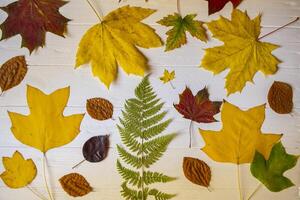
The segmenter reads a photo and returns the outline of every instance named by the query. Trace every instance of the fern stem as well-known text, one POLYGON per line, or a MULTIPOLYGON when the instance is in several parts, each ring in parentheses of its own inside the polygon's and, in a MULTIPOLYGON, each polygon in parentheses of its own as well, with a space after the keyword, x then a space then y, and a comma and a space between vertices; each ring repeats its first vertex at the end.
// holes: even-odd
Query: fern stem
POLYGON ((54 198, 53 198, 49 188, 48 185, 46 173, 46 167, 48 167, 47 163, 46 162, 46 156, 44 152, 43 157, 43 162, 42 160, 43 164, 43 176, 45 185, 48 195, 50 199, 50 200, 54 200, 54 198))
POLYGON ((249 200, 257 193, 260 188, 261 188, 262 184, 260 183, 257 187, 251 194, 247 200, 249 200))
POLYGON ((181 14, 181 9, 180 4, 180 0, 178 0, 176 1, 177 11, 180 16, 181 14))
POLYGON ((269 35, 273 34, 273 33, 278 31, 296 22, 300 19, 300 17, 297 17, 297 18, 290 22, 272 31, 260 37, 259 36, 259 40, 269 35))
POLYGON ((42 200, 47 200, 47 198, 46 198, 42 195, 40 194, 29 186, 27 184, 26 188, 32 192, 35 196, 42 200))
POLYGON ((84 162, 87 160, 84 159, 78 163, 74 166, 71 168, 74 169, 79 166, 84 162))
POLYGON ((242 194, 241 187, 240 172, 240 166, 241 165, 237 164, 237 178, 238 188, 240 200, 243 200, 243 195, 242 194))
POLYGON ((191 119, 189 127, 189 148, 193 147, 192 146, 192 132, 193 126, 193 122, 191 119))
POLYGON ((96 15, 100 22, 103 21, 102 16, 103 15, 99 13, 92 4, 89 0, 86 0, 89 5, 93 11, 96 15))

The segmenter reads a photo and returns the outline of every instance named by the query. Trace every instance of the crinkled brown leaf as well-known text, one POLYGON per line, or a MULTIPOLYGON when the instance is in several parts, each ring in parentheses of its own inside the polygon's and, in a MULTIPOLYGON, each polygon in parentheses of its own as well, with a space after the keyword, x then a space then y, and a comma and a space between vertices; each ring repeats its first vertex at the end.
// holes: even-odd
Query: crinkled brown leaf
POLYGON ((84 158, 88 161, 91 162, 99 162, 105 159, 107 156, 109 148, 109 135, 106 135, 102 136, 96 136, 92 137, 88 140, 85 143, 82 150, 84 158))
POLYGON ((215 101, 211 101, 209 98, 209 94, 207 88, 205 88, 199 91, 196 96, 193 95, 191 90, 187 87, 186 88, 181 95, 179 95, 180 100, 179 104, 174 104, 174 106, 178 112, 184 116, 184 118, 201 123, 208 123, 215 122, 214 115, 220 112, 220 107, 222 103, 223 102, 215 101))
POLYGON ((76 197, 83 196, 87 194, 92 191, 92 188, 85 178, 81 175, 77 173, 70 173, 60 178, 59 181, 61 185, 65 192, 69 194, 71 196, 76 197))
POLYGON ((100 120, 105 120, 111 118, 112 118, 113 112, 113 105, 107 100, 103 98, 92 98, 87 100, 86 107, 88 113, 93 119, 100 120))
POLYGON ((24 78, 27 72, 27 66, 26 61, 24 56, 17 56, 10 59, 3 64, 0 69, 0 85, 2 92, 6 91, 18 85, 24 78))
POLYGON ((193 183, 199 185, 206 187, 209 187, 211 178, 211 172, 210 168, 204 161, 194 158, 188 157, 184 157, 183 164, 183 171, 186 178, 193 183))
POLYGON ((280 114, 287 114, 291 112, 292 112, 293 106, 293 91, 292 87, 288 84, 283 82, 277 81, 275 81, 271 87, 268 94, 268 101, 271 108, 276 112, 280 114))
POLYGON ((5 7, 0 8, 8 14, 8 16, 4 22, 0 26, 1 31, 2 29, 2 36, 1 40, 9 38, 18 34, 20 34, 22 38, 22 47, 28 48, 30 52, 45 44, 45 40, 46 32, 50 32, 60 36, 64 37, 67 27, 67 23, 69 20, 59 13, 59 8, 66 4, 66 1, 58 0, 19 0, 10 4, 5 7))

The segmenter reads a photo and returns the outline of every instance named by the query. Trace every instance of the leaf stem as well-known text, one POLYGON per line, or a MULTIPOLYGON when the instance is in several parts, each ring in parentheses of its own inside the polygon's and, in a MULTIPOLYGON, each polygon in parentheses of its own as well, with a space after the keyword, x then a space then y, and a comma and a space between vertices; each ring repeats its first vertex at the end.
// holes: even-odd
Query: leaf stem
POLYGON ((243 195, 242 194, 241 187, 240 172, 240 164, 237 164, 237 178, 238 188, 240 200, 243 200, 243 195))
POLYGON ((172 82, 173 81, 169 81, 170 85, 171 85, 172 89, 176 89, 172 82))
POLYGON ((178 0, 176 1, 177 11, 180 16, 181 15, 181 11, 180 0, 178 0))
POLYGON ((42 200, 47 200, 47 198, 46 198, 42 195, 37 192, 33 189, 27 185, 26 188, 32 192, 35 196, 42 200))
POLYGON ((97 17, 100 21, 100 22, 103 21, 102 16, 102 14, 98 12, 89 0, 86 0, 89 5, 92 9, 94 13, 95 13, 97 17))
POLYGON ((189 127, 189 148, 191 148, 192 144, 192 130, 193 126, 193 122, 191 119, 189 127))
POLYGON ((259 40, 269 35, 273 34, 273 33, 278 31, 286 27, 287 26, 288 26, 296 22, 300 19, 300 17, 297 17, 296 19, 278 28, 262 36, 258 38, 259 40))
POLYGON ((247 200, 249 200, 257 193, 260 188, 261 188, 262 184, 260 183, 257 187, 251 194, 247 200))
POLYGON ((46 156, 44 152, 43 157, 43 176, 45 184, 46 189, 49 197, 51 199, 49 200, 54 200, 51 194, 50 190, 48 186, 46 172, 46 167, 48 167, 48 166, 46 162, 46 156))
POLYGON ((84 162, 87 160, 84 159, 78 163, 74 166, 71 168, 74 169, 79 166, 84 162))

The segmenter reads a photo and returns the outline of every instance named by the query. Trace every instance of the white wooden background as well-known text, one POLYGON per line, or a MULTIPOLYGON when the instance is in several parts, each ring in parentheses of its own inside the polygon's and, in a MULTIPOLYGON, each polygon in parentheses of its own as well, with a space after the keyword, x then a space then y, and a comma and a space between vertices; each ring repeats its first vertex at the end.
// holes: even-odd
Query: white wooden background
MULTIPOLYGON (((289 153, 300 154, 300 23, 298 22, 291 26, 262 39, 282 46, 273 53, 283 62, 279 66, 279 71, 275 75, 266 77, 261 73, 257 73, 254 79, 254 84, 248 84, 241 94, 234 94, 226 98, 224 87, 224 78, 228 70, 217 76, 198 67, 205 48, 221 43, 215 40, 205 44, 188 36, 188 44, 179 49, 166 53, 163 47, 149 50, 141 49, 149 58, 152 70, 151 81, 156 91, 165 103, 165 109, 169 110, 169 116, 175 119, 166 132, 178 132, 179 136, 170 145, 165 155, 154 167, 167 174, 178 177, 176 181, 159 186, 162 190, 179 194, 175 199, 188 200, 205 199, 218 199, 231 200, 238 199, 238 193, 236 179, 236 165, 216 163, 199 150, 204 144, 196 128, 211 129, 221 129, 221 123, 205 124, 195 124, 193 138, 193 149, 188 149, 188 131, 189 121, 184 119, 175 110, 171 104, 178 101, 178 94, 182 92, 186 85, 195 92, 207 85, 213 100, 220 100, 225 99, 244 109, 252 107, 266 102, 268 90, 274 80, 286 81, 294 87, 294 112, 289 115, 279 115, 275 113, 267 106, 266 117, 262 130, 270 133, 284 133, 282 140, 289 153), (182 170, 182 160, 184 156, 192 156, 202 159, 210 165, 212 170, 211 193, 205 188, 193 184, 185 179, 182 170), (158 79, 165 68, 176 71, 175 90, 171 89, 170 84, 163 85, 158 79)), ((121 69, 117 80, 108 91, 97 79, 92 77, 90 68, 86 67, 78 70, 74 70, 75 54, 80 39, 88 28, 97 22, 97 18, 89 7, 85 0, 72 0, 60 10, 64 15, 72 20, 68 25, 68 34, 66 39, 47 33, 46 47, 30 55, 27 49, 20 49, 20 35, 0 43, 0 63, 4 62, 13 56, 25 54, 29 66, 29 70, 22 84, 0 96, 0 156, 11 156, 14 151, 18 150, 27 158, 33 158, 39 170, 38 175, 32 185, 45 194, 41 170, 42 154, 38 151, 22 144, 13 137, 10 130, 11 124, 7 114, 7 110, 23 113, 28 113, 26 98, 26 83, 35 86, 48 93, 65 86, 71 85, 71 94, 65 114, 85 112, 85 100, 92 97, 103 97, 109 99, 115 106, 114 118, 118 117, 123 106, 124 100, 133 96, 134 88, 142 78, 134 76, 127 76, 121 69)), ((71 199, 60 187, 58 180, 61 176, 71 172, 78 172, 84 175, 93 187, 94 191, 81 199, 93 199, 114 200, 121 199, 119 193, 121 180, 115 168, 115 164, 117 156, 115 144, 120 142, 119 135, 115 126, 115 121, 110 120, 102 122, 96 121, 85 115, 79 136, 71 143, 61 148, 50 150, 47 154, 51 180, 51 187, 57 200, 71 199), (103 162, 94 164, 86 162, 74 171, 70 168, 82 159, 81 148, 84 142, 92 136, 100 134, 111 134, 111 146, 108 158, 103 162)), ((269 32, 300 15, 300 0, 244 0, 239 8, 243 10, 247 9, 252 18, 262 11, 262 34, 269 32)), ((105 14, 114 9, 127 4, 159 9, 145 21, 156 29, 159 35, 165 40, 166 28, 154 23, 159 19, 176 11, 176 0, 149 0, 148 4, 141 0, 128 0, 119 4, 117 0, 94 0, 105 14)), ((300 184, 300 163, 296 167, 285 174, 297 185, 278 193, 269 192, 264 186, 253 199, 278 200, 293 200, 298 199, 298 188, 300 184)), ((218 18, 219 14, 230 16, 232 7, 230 3, 226 5, 225 9, 221 12, 208 17, 207 12, 207 2, 203 0, 182 0, 182 14, 197 13, 200 20, 207 21, 218 18)), ((0 181, 0 200, 36 199, 27 189, 12 190, 8 188, 0 181)), ((244 196, 248 196, 258 184, 257 180, 252 177, 248 165, 242 165, 242 187, 244 196)), ((0 0, 0 6, 5 6, 13 0, 0 0)), ((5 20, 6 14, 0 11, 0 23, 5 20)), ((0 163, 0 172, 4 170, 0 163)))

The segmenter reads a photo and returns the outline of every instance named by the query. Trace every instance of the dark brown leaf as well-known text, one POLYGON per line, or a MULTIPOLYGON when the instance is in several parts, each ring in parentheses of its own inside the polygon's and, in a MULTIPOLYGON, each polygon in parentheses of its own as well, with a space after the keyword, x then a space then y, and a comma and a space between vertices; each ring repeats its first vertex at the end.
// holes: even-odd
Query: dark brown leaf
POLYGON ((293 106, 293 91, 292 87, 288 84, 283 82, 275 81, 271 87, 268 94, 268 101, 271 108, 276 112, 280 114, 287 114, 291 112, 292 112, 293 106))
POLYGON ((188 157, 184 157, 183 164, 183 170, 185 177, 193 183, 199 185, 206 187, 209 187, 210 182, 211 178, 211 172, 210 168, 204 161, 194 158, 188 157))
POLYGON ((96 136, 92 137, 88 140, 85 143, 82 150, 84 158, 88 161, 91 162, 99 162, 105 159, 107 156, 109 148, 109 135, 106 135, 102 136, 96 136))
POLYGON ((69 194, 71 196, 76 197, 83 196, 87 194, 92 191, 92 187, 90 185, 83 176, 77 173, 70 173, 60 178, 59 181, 65 192, 69 194))
POLYGON ((10 59, 3 64, 0 69, 0 85, 2 92, 6 91, 18 85, 24 78, 27 72, 27 66, 26 61, 24 56, 17 56, 10 59))
POLYGON ((100 120, 105 120, 111 118, 112 118, 113 112, 113 106, 108 100, 101 98, 92 98, 87 100, 86 107, 88 113, 93 119, 100 120))

